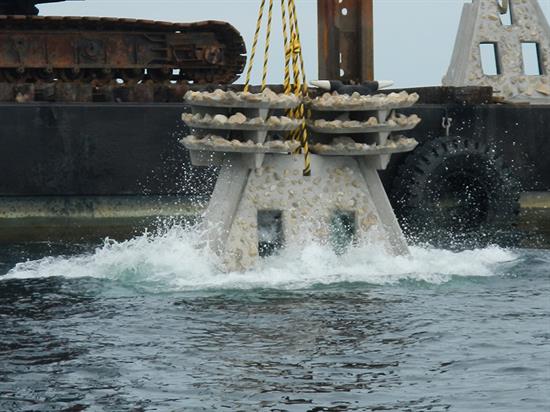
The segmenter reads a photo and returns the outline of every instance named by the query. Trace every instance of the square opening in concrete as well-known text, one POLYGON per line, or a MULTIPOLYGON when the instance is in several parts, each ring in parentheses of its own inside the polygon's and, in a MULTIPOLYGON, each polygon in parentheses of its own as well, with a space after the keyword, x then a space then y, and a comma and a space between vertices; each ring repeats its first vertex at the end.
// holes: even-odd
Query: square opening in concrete
POLYGON ((496 43, 480 43, 479 47, 480 51, 483 74, 490 76, 497 75, 501 75, 501 67, 499 59, 498 48, 496 43))
POLYGON ((523 69, 525 75, 529 75, 538 76, 543 74, 543 67, 540 50, 540 45, 536 42, 522 42, 523 69))
MULTIPOLYGON (((512 7, 511 0, 509 3, 508 1, 508 6, 505 13, 500 13, 500 20, 503 26, 509 26, 513 24, 513 20, 512 7)), ((503 7, 504 0, 496 0, 500 7, 503 7)))
POLYGON ((284 246, 284 235, 283 226, 282 211, 278 210, 259 210, 257 216, 258 238, 258 249, 260 257, 266 257, 274 255, 284 246))
POLYGON ((333 213, 330 224, 330 239, 333 250, 338 254, 343 254, 354 242, 356 238, 357 227, 356 226, 356 216, 355 212, 337 210, 333 213))

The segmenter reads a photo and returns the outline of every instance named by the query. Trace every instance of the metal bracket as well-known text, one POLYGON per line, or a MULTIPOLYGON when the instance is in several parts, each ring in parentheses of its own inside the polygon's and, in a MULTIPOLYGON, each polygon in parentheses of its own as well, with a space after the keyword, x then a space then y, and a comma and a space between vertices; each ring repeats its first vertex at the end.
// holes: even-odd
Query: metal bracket
POLYGON ((445 130, 445 134, 447 137, 450 136, 450 128, 452 127, 453 119, 452 117, 448 117, 447 113, 442 119, 442 126, 445 130))

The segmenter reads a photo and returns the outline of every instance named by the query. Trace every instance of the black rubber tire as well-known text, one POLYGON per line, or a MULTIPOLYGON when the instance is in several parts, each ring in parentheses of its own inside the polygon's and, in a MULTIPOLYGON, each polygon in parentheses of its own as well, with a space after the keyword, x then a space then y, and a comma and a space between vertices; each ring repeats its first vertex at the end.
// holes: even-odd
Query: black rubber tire
POLYGON ((517 214, 520 185, 493 149, 482 143, 471 139, 450 136, 436 139, 424 143, 409 155, 398 171, 392 187, 391 197, 396 208, 396 213, 408 238, 416 243, 427 243, 440 247, 479 247, 490 243, 509 244, 509 240, 517 214))

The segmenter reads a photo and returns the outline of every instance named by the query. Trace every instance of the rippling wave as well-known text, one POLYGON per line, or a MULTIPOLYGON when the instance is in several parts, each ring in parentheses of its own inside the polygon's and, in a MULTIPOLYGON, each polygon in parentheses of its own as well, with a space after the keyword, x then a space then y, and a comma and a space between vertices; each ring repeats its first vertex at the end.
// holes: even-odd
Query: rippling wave
POLYGON ((11 245, 0 250, 0 284, 0 412, 115 411, 119 412, 188 411, 409 411, 413 412, 478 411, 505 412, 550 410, 549 383, 550 251, 510 250, 495 247, 459 252, 413 247, 409 257, 391 257, 370 245, 361 245, 338 257, 330 248, 313 244, 284 251, 282 255, 263 260, 257 269, 243 273, 222 273, 217 269, 216 258, 201 245, 199 233, 176 226, 157 234, 145 234, 125 242, 107 241, 97 249, 84 245, 11 245))

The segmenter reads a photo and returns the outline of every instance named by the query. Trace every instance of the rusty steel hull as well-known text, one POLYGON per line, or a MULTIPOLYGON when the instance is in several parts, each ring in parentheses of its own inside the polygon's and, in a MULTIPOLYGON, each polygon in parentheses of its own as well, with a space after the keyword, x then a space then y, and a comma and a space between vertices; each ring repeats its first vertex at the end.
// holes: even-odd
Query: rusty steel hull
POLYGON ((171 80, 200 83, 232 83, 242 72, 246 59, 246 49, 241 35, 229 23, 210 21, 184 24, 127 19, 67 17, 11 16, 0 16, 0 80, 15 82, 42 81, 46 82, 63 81, 88 81, 107 82, 116 78, 128 82, 137 82, 148 79, 159 82, 171 80))
MULTIPOLYGON (((21 104, 0 102, 0 138, 2 145, 0 152, 0 196, 143 195, 190 195, 205 194, 212 186, 212 174, 200 168, 191 168, 187 153, 177 141, 188 132, 180 119, 185 108, 184 104, 155 102, 133 103, 74 103, 68 104, 40 102, 21 104)), ((466 103, 452 100, 441 92, 447 88, 431 88, 443 96, 439 99, 426 99, 409 110, 423 119, 419 126, 406 134, 422 142, 444 135, 441 118, 448 116, 453 118, 453 130, 465 137, 471 137, 495 147, 521 180, 525 191, 550 191, 550 141, 547 134, 550 129, 550 106, 504 105, 479 102, 466 103)), ((395 156, 383 176, 390 193, 394 174, 406 156, 395 156)), ((431 90, 423 89, 422 94, 427 97, 431 90)))
POLYGON ((177 141, 187 133, 180 117, 184 105, 173 103, 145 103, 141 104, 123 103, 32 103, 26 104, 0 103, 0 138, 2 142, 0 153, 0 196, 70 196, 159 195, 166 194, 185 195, 207 193, 211 184, 202 170, 191 168, 188 154, 177 141))
MULTIPOLYGON (((93 219, 86 223, 79 220, 76 225, 100 225, 94 205, 100 199, 126 199, 130 202, 142 198, 157 199, 172 196, 183 201, 208 196, 216 179, 215 170, 191 167, 187 151, 177 142, 189 132, 179 118, 186 107, 180 102, 183 89, 147 87, 139 95, 151 101, 115 103, 125 98, 125 88, 106 88, 100 97, 111 99, 103 104, 98 101, 65 103, 38 101, 26 103, 0 102, 0 138, 2 145, 0 152, 0 216, 3 208, 26 215, 22 204, 57 199, 43 220, 29 223, 37 227, 56 221, 62 226, 66 225, 67 219, 78 215, 83 210, 75 204, 88 205, 93 219)), ((446 135, 441 119, 448 117, 453 119, 450 133, 478 141, 495 149, 520 181, 524 192, 550 192, 550 141, 547 137, 550 129, 550 106, 492 104, 490 89, 434 87, 417 90, 423 97, 418 104, 404 111, 418 114, 423 120, 417 128, 407 133, 422 144, 446 135)), ((382 177, 387 193, 393 193, 396 174, 408 157, 395 155, 382 177)), ((21 227, 15 225, 11 233, 18 239, 25 239, 21 227)), ((137 202, 123 212, 134 217, 140 206, 137 202)), ((529 220, 539 212, 535 204, 526 215, 529 220)), ((7 232, 5 225, 0 232, 0 243, 7 232)), ((111 222, 121 222, 118 215, 111 222)), ((23 223, 30 219, 17 218, 23 223)), ((105 236, 112 232, 101 232, 105 236)))

